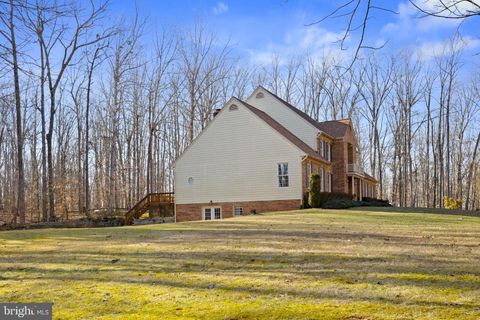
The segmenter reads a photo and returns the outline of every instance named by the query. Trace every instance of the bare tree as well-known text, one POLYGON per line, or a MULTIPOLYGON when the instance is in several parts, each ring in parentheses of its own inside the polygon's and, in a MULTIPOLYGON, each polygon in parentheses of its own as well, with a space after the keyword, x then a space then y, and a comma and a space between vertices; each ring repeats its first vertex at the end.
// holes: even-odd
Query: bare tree
MULTIPOLYGON (((225 66, 225 62, 229 59, 230 49, 228 43, 219 47, 215 47, 215 36, 207 32, 204 25, 197 23, 191 32, 186 33, 181 40, 179 48, 179 54, 181 58, 181 65, 182 71, 185 75, 187 88, 189 124, 188 125, 188 140, 191 144, 195 135, 195 121, 199 107, 200 100, 206 89, 213 85, 222 78, 211 76, 225 66)), ((205 120, 199 122, 204 124, 205 120)))
POLYGON ((78 52, 83 48, 89 47, 110 37, 116 32, 112 29, 107 29, 99 33, 92 34, 96 26, 104 19, 107 6, 106 2, 101 3, 97 6, 94 2, 90 2, 87 10, 80 7, 67 7, 59 6, 53 10, 55 15, 49 20, 49 28, 50 32, 47 36, 42 28, 38 36, 39 42, 43 52, 45 60, 46 77, 48 86, 50 105, 48 130, 46 134, 47 148, 48 181, 49 203, 49 220, 55 220, 55 198, 53 156, 53 147, 52 143, 53 139, 57 97, 57 91, 67 69, 72 63, 78 52), (61 57, 58 63, 53 62, 57 54, 61 57), (73 25, 71 32, 67 32, 69 29, 69 25, 73 25))
MULTIPOLYGON (((386 43, 379 45, 368 44, 366 36, 370 20, 374 19, 376 14, 398 14, 395 10, 380 1, 370 0, 347 0, 342 2, 329 13, 320 19, 309 24, 309 26, 321 23, 329 19, 344 19, 345 28, 342 36, 338 39, 341 49, 347 49, 347 39, 351 39, 353 35, 357 35, 354 47, 352 60, 347 69, 350 69, 360 56, 361 51, 367 49, 381 49, 386 43)), ((425 0, 409 0, 409 3, 418 10, 419 18, 427 16, 448 19, 465 19, 480 16, 480 3, 476 0, 438 0, 433 1, 425 0)))
POLYGON ((383 177, 384 171, 381 134, 382 126, 382 119, 384 115, 385 104, 392 90, 393 74, 393 60, 383 66, 379 64, 373 54, 363 67, 356 79, 354 80, 361 98, 361 104, 364 106, 360 110, 361 115, 369 122, 370 152, 369 151, 371 172, 379 179, 379 194, 383 196, 383 177))
POLYGON ((84 154, 84 205, 85 203, 84 210, 86 214, 90 209, 90 189, 89 170, 89 166, 90 128, 90 113, 91 97, 93 80, 93 76, 95 68, 101 63, 101 57, 102 53, 106 50, 108 46, 108 42, 101 43, 99 42, 93 52, 93 55, 90 59, 88 55, 87 56, 88 61, 87 66, 87 84, 86 91, 85 114, 85 131, 84 154))
POLYGON ((13 73, 15 109, 15 113, 17 152, 17 174, 18 178, 17 185, 17 214, 21 225, 25 224, 25 185, 24 162, 24 138, 22 126, 22 114, 20 80, 20 69, 18 57, 18 52, 16 36, 16 32, 17 28, 16 23, 16 12, 20 5, 13 0, 9 0, 8 4, 4 3, 6 15, 0 12, 0 20, 6 28, 5 31, 0 28, 0 34, 5 40, 7 45, 0 44, 1 47, 9 53, 10 59, 5 59, 10 66, 13 73))
POLYGON ((417 0, 409 0, 410 3, 423 14, 427 16, 432 16, 440 18, 451 19, 463 19, 478 16, 480 16, 480 3, 475 0, 440 0, 432 2, 433 1, 417 0))

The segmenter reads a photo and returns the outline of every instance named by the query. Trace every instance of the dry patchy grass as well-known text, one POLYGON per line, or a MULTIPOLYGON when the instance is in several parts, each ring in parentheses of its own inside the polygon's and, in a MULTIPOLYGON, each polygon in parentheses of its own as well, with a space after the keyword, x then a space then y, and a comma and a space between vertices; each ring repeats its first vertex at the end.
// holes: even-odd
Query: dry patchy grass
POLYGON ((480 319, 480 218, 474 217, 398 212, 390 209, 374 210, 364 208, 360 210, 308 210, 237 218, 220 221, 93 229, 53 229, 0 232, 0 302, 54 302, 54 319, 65 319, 342 319, 480 319))

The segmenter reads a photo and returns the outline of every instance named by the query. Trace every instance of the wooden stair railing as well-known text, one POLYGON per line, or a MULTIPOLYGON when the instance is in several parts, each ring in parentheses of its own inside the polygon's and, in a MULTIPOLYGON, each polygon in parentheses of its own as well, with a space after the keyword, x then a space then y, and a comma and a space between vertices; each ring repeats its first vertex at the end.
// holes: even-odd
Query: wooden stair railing
POLYGON ((125 225, 131 225, 134 219, 138 219, 139 218, 150 209, 154 208, 158 208, 160 206, 164 204, 174 204, 174 193, 170 192, 171 193, 152 193, 148 194, 134 205, 125 215, 125 225))

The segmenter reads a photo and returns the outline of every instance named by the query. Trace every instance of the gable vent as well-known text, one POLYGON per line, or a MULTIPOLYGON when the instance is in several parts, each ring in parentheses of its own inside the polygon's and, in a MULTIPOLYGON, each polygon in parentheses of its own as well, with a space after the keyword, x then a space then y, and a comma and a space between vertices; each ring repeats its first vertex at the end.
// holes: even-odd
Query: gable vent
POLYGON ((258 92, 260 93, 257 93, 255 97, 258 99, 264 98, 264 93, 262 92, 258 92))
POLYGON ((229 106, 229 111, 234 111, 238 110, 238 106, 234 104, 233 104, 229 106))

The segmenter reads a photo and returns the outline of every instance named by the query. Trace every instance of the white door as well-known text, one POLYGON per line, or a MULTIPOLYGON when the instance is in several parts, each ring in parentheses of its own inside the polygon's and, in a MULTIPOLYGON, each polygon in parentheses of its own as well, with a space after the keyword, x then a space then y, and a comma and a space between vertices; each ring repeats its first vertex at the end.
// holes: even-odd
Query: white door
POLYGON ((221 219, 221 208, 219 207, 208 207, 203 209, 204 213, 203 211, 204 220, 216 220, 221 219))

